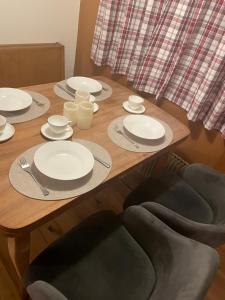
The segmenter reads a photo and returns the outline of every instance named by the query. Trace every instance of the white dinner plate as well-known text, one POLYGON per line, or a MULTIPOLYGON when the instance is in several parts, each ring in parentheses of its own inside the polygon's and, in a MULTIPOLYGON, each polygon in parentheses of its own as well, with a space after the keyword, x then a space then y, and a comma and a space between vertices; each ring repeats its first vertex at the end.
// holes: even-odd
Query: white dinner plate
POLYGON ((92 154, 87 148, 80 144, 75 142, 67 141, 55 141, 53 142, 49 142, 40 147, 35 153, 34 158, 34 163, 38 170, 45 175, 51 178, 59 180, 74 180, 83 177, 89 173, 93 169, 94 163, 94 159, 92 154))
POLYGON ((84 90, 90 93, 96 93, 101 91, 102 89, 102 85, 96 80, 90 78, 84 77, 72 77, 68 79, 67 80, 67 85, 74 90, 84 90))
POLYGON ((127 130, 132 134, 136 136, 144 139, 153 140, 161 138, 165 135, 165 130, 163 126, 160 122, 153 118, 148 116, 140 115, 131 115, 127 117, 123 120, 123 124, 126 129, 127 130))
POLYGON ((2 111, 6 111, 10 112, 17 111, 27 108, 32 104, 32 97, 26 92, 18 89, 10 88, 0 88, 0 110, 2 111))

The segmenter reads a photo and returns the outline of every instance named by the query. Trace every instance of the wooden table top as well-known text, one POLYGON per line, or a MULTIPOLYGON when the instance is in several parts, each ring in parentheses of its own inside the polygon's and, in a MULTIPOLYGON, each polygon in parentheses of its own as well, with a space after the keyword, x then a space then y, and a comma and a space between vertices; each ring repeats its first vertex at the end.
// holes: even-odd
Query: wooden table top
MULTIPOLYGON (((72 199, 56 201, 46 201, 34 200, 20 194, 11 186, 8 175, 11 164, 17 157, 21 153, 35 145, 45 142, 47 141, 40 133, 40 128, 47 120, 50 115, 62 113, 64 101, 54 94, 53 89, 54 83, 26 87, 26 89, 38 92, 49 98, 51 102, 51 106, 48 112, 44 115, 31 121, 14 125, 16 130, 15 135, 8 141, 0 144, 0 159, 1 163, 0 180, 0 229, 9 233, 15 234, 25 230, 31 230, 41 223, 50 219, 55 215, 62 212, 75 202, 80 201, 82 196, 72 199)), ((111 155, 113 163, 111 172, 106 181, 109 180, 155 155, 157 153, 136 153, 127 151, 114 144, 107 136, 107 127, 112 120, 120 116, 129 114, 122 109, 122 103, 132 92, 127 88, 105 77, 94 77, 109 84, 113 89, 113 95, 108 99, 99 103, 100 107, 99 112, 95 114, 92 127, 87 130, 80 130, 75 128, 74 138, 86 139, 98 143, 107 149, 111 155)), ((174 134, 172 145, 173 145, 188 136, 189 132, 188 128, 176 119, 148 101, 145 101, 146 110, 146 114, 160 119, 168 123, 172 129, 174 134)))

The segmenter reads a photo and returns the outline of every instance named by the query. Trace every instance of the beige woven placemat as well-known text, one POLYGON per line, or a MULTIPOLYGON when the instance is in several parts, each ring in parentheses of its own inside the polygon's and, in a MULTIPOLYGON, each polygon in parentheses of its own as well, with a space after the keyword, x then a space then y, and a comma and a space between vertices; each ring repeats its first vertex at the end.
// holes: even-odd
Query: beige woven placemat
MULTIPOLYGON (((23 153, 15 160, 11 166, 9 173, 9 178, 12 185, 18 192, 30 198, 48 201, 51 200, 60 200, 75 197, 79 195, 83 194, 93 189, 99 185, 105 180, 109 173, 111 169, 107 168, 101 164, 99 162, 95 161, 94 167, 91 173, 80 179, 71 181, 63 181, 51 179, 38 171, 33 163, 34 152, 42 145, 38 145, 29 149, 23 153), (40 183, 47 187, 50 192, 48 196, 43 196, 39 188, 30 175, 23 171, 19 165, 19 161, 21 157, 25 157, 32 166, 32 170, 38 179, 40 183)), ((112 166, 111 156, 104 148, 97 144, 89 141, 83 140, 74 140, 80 143, 86 147, 96 156, 108 163, 112 166)))
POLYGON ((32 96, 33 100, 31 106, 26 109, 16 112, 5 112, 1 111, 0 114, 6 117, 9 123, 13 124, 20 123, 32 120, 39 117, 44 114, 48 111, 50 106, 50 102, 47 97, 44 96, 36 92, 35 92, 27 90, 25 91, 30 94, 32 96), (40 103, 44 105, 38 105, 34 100, 34 99, 40 103))
POLYGON ((108 131, 108 135, 112 141, 120 147, 127 150, 135 152, 155 152, 160 150, 166 147, 172 142, 173 138, 173 132, 170 127, 166 123, 161 120, 157 119, 164 127, 165 129, 165 136, 161 139, 153 141, 148 141, 134 136, 129 133, 123 126, 123 120, 125 117, 125 115, 114 120, 109 124, 108 131), (126 135, 127 136, 134 141, 136 145, 133 144, 129 141, 122 135, 120 134, 116 131, 116 127, 122 130, 126 135))
MULTIPOLYGON (((99 81, 102 85, 103 86, 103 90, 99 93, 94 94, 94 95, 96 98, 96 102, 102 101, 108 99, 112 94, 112 88, 107 84, 101 81, 99 81)), ((70 101, 74 101, 74 97, 72 96, 71 96, 61 89, 56 85, 53 88, 55 94, 64 100, 70 101)), ((57 84, 59 84, 65 88, 69 90, 70 89, 67 85, 65 80, 62 81, 57 84)))

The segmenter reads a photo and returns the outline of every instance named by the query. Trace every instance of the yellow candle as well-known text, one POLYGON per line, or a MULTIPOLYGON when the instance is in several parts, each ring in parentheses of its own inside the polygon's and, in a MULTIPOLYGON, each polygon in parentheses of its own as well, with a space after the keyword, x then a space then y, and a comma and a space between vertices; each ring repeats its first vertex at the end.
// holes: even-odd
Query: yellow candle
POLYGON ((79 105, 74 103, 75 102, 67 102, 65 103, 64 104, 63 114, 70 122, 71 120, 71 125, 74 126, 77 122, 77 115, 79 107, 79 105))
POLYGON ((77 118, 77 127, 81 129, 87 129, 91 127, 93 116, 93 104, 89 102, 85 101, 79 104, 79 106, 77 118))

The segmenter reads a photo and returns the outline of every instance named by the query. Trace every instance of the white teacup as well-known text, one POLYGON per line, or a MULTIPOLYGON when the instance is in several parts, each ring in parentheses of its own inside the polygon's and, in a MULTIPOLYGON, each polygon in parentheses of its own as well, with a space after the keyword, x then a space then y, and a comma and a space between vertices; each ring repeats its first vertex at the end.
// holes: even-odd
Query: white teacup
POLYGON ((6 126, 7 120, 4 116, 0 115, 0 134, 2 134, 6 126))
POLYGON ((56 134, 61 134, 68 130, 68 124, 70 124, 70 122, 65 116, 59 115, 54 115, 50 117, 49 116, 48 121, 49 127, 52 132, 56 134))
POLYGON ((89 101, 90 97, 90 93, 84 90, 77 90, 75 96, 75 103, 79 104, 84 101, 89 101))
POLYGON ((144 103, 144 99, 142 97, 134 95, 130 95, 132 96, 129 96, 128 101, 128 105, 132 110, 136 110, 140 109, 141 105, 144 103))

